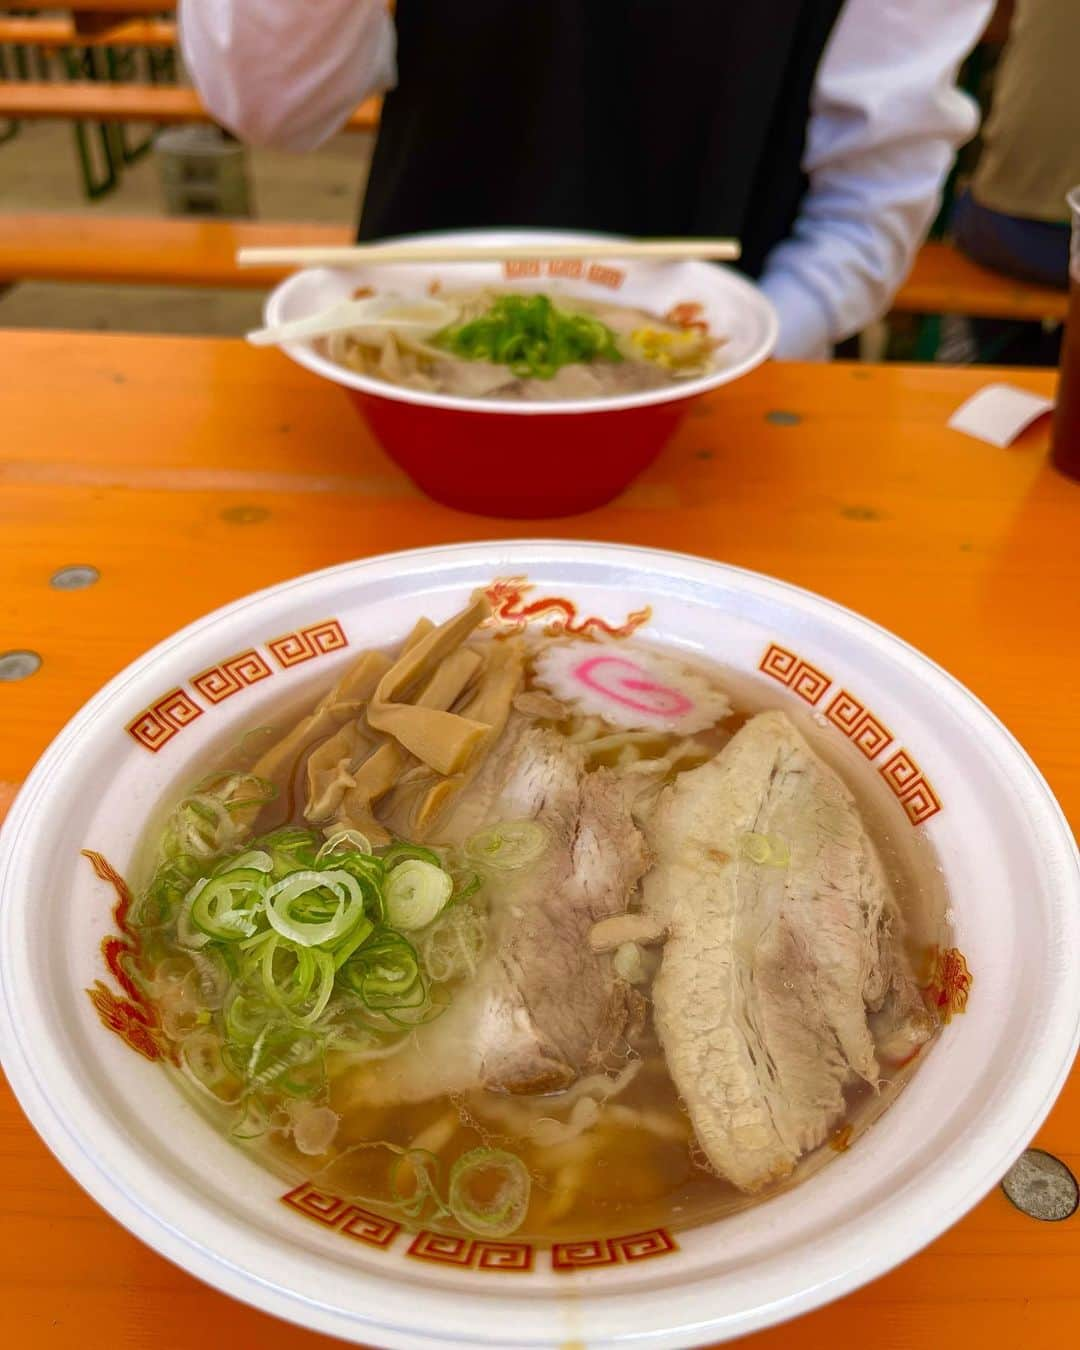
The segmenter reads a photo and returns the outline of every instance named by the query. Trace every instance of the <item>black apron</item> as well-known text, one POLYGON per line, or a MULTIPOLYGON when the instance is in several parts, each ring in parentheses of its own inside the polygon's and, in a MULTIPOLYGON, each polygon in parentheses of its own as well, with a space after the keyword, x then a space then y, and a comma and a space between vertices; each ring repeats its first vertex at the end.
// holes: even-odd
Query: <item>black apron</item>
POLYGON ((397 0, 398 87, 386 97, 359 229, 362 240, 446 228, 521 226, 593 229, 645 236, 738 236, 743 242, 742 270, 756 277, 769 250, 789 233, 807 184, 801 166, 811 90, 821 55, 844 0, 463 0, 397 0))

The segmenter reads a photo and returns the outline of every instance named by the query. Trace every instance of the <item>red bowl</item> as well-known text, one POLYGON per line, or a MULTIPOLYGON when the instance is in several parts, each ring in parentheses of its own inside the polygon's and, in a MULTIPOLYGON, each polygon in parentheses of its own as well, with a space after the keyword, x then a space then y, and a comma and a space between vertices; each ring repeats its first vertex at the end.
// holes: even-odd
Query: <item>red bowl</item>
POLYGON ((562 258, 542 261, 543 245, 594 242, 598 236, 556 231, 476 230, 426 235, 427 242, 465 244, 477 249, 477 261, 446 265, 409 263, 307 269, 288 278, 269 297, 264 311, 268 326, 310 316, 355 293, 359 286, 421 294, 439 286, 511 286, 515 289, 612 300, 660 314, 686 301, 699 304, 711 332, 724 339, 716 369, 707 375, 610 399, 538 402, 464 398, 391 385, 334 363, 316 341, 293 341, 282 346, 287 357, 343 387, 386 452, 434 499, 463 511, 519 518, 571 515, 602 505, 620 492, 662 449, 695 397, 743 375, 766 359, 775 345, 778 323, 771 303, 753 284, 729 269, 700 261, 652 263, 618 261, 619 239, 612 237, 612 263, 603 265, 562 258), (485 247, 524 243, 538 246, 538 261, 522 264, 499 263, 485 257, 485 247))
POLYGON ((524 416, 488 411, 464 411, 406 403, 349 388, 348 395, 387 454, 433 499, 456 509, 485 515, 531 518, 577 514, 601 506, 616 496, 658 455, 682 419, 692 399, 626 409, 524 416))

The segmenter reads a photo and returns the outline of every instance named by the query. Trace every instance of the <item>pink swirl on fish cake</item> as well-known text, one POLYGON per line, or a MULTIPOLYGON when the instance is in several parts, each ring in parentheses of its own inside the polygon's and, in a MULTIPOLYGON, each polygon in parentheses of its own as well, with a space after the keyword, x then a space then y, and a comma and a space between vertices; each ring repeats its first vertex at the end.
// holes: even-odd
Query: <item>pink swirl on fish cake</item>
POLYGON ((679 690, 659 683, 651 678, 648 671, 627 658, 607 655, 589 657, 573 668, 572 673, 582 684, 621 705, 636 712, 655 717, 678 718, 692 711, 694 703, 679 690), (635 698, 633 694, 652 695, 651 699, 635 698))

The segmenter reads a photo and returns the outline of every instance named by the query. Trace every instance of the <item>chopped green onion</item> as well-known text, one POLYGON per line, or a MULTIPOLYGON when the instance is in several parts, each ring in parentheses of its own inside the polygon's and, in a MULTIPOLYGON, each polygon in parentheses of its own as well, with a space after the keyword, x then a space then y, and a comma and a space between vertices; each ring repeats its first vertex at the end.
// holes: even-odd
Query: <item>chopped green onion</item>
POLYGON ((449 325, 431 337, 432 344, 466 360, 482 360, 508 366, 514 375, 550 380, 565 364, 598 360, 618 362, 623 360, 614 332, 593 316, 558 309, 547 295, 499 295, 484 313, 466 323, 449 325))
POLYGON ((209 951, 193 951, 191 957, 197 973, 199 993, 204 1009, 214 1012, 222 1007, 231 982, 231 975, 220 949, 214 948, 209 951))
POLYGON ((167 857, 187 854, 202 858, 214 857, 234 843, 237 837, 237 826, 224 805, 214 797, 196 794, 183 799, 174 811, 166 828, 163 849, 167 857))
POLYGON ((306 1034, 287 1024, 267 1023, 252 1047, 245 1066, 245 1076, 250 1086, 259 1089, 265 1089, 271 1086, 287 1091, 289 1095, 305 1095, 310 1085, 288 1077, 292 1071, 311 1064, 321 1056, 321 1045, 313 1035, 306 1034))
POLYGON ((195 928, 192 919, 193 907, 201 892, 208 884, 208 878, 201 878, 192 886, 183 900, 177 920, 177 941, 183 947, 194 950, 204 947, 210 942, 210 935, 195 928))
POLYGON ((297 826, 284 826, 264 836, 258 841, 260 846, 277 852, 293 854, 303 853, 310 849, 314 852, 320 845, 319 837, 313 831, 297 826))
POLYGON ((416 951, 406 939, 388 930, 364 946, 339 968, 339 977, 348 988, 352 989, 369 1009, 377 1011, 422 1006, 427 997, 416 951))
POLYGON ((482 1147, 469 1151, 457 1159, 450 1172, 448 1202, 453 1217, 470 1232, 489 1237, 504 1237, 516 1231, 524 1220, 528 1207, 531 1188, 531 1176, 520 1158, 506 1151, 482 1147))
POLYGON ((482 879, 478 873, 474 871, 465 872, 453 871, 454 887, 452 898, 454 903, 468 900, 480 890, 483 884, 482 879))
POLYGON ((156 870, 135 916, 140 924, 166 924, 172 921, 178 909, 205 867, 205 863, 188 854, 180 854, 162 861, 156 870))
POLYGON ((271 1001, 262 994, 236 984, 224 1007, 224 1029, 229 1040, 237 1045, 249 1045, 254 1043, 270 1019, 280 1015, 271 1001))
POLYGON ((364 834, 360 834, 359 830, 336 830, 328 839, 315 855, 315 862, 319 863, 336 852, 364 853, 371 854, 371 840, 364 834))
POLYGON ((256 931, 255 916, 262 907, 263 874, 252 867, 228 871, 197 884, 197 891, 190 910, 190 920, 194 927, 210 938, 221 941, 235 941, 249 936, 256 931))
POLYGON ((429 1200, 433 1202, 436 1211, 430 1218, 441 1218, 450 1214, 440 1197, 438 1187, 439 1162, 436 1155, 425 1149, 411 1148, 399 1153, 390 1168, 390 1188, 394 1203, 408 1218, 419 1218, 429 1200), (412 1184, 410 1189, 407 1177, 411 1172, 412 1184))
POLYGON ((202 795, 213 794, 230 812, 255 805, 262 806, 277 796, 277 787, 270 781, 250 773, 221 770, 210 774, 194 787, 194 794, 202 795), (249 792, 247 796, 239 795, 246 787, 249 792))
POLYGON ((458 905, 447 909, 439 920, 421 939, 421 955, 429 977, 435 982, 446 982, 466 975, 470 977, 475 976, 486 942, 486 924, 482 915, 469 905, 458 905))
POLYGON ((385 916, 383 892, 385 876, 381 860, 372 856, 355 853, 338 853, 318 864, 320 870, 327 869, 330 865, 351 875, 359 886, 364 899, 365 912, 375 921, 382 921, 385 916))
MULTIPOLYGON (((406 1029, 433 1019, 449 1005, 445 989, 431 989, 424 961, 403 933, 432 929, 444 911, 480 886, 476 871, 449 873, 437 851, 400 840, 377 854, 361 832, 341 829, 327 838, 301 826, 286 826, 254 839, 234 808, 268 800, 273 786, 250 774, 223 772, 212 775, 184 798, 169 819, 158 865, 135 911, 144 947, 131 973, 161 1005, 162 1027, 176 1045, 180 1071, 201 1091, 242 1113, 234 1137, 252 1139, 290 1127, 285 1107, 308 1101, 309 1145, 328 1132, 325 1055, 329 1049, 371 1057, 396 1051, 406 1029)), ((434 946, 429 950, 444 982, 451 970, 474 968, 483 946, 485 923, 475 911, 464 905, 440 964, 434 946)), ((417 1182, 421 1206, 432 1200, 446 1216, 427 1171, 417 1182)))
POLYGON ((767 835, 755 832, 744 832, 738 840, 741 855, 755 864, 780 868, 786 867, 790 860, 790 853, 784 841, 774 834, 767 835))
POLYGON ((300 867, 314 868, 321 840, 314 832, 299 827, 287 826, 262 837, 258 842, 260 846, 269 852, 274 862, 272 875, 278 880, 300 867))
POLYGON ((187 1076, 200 1088, 218 1100, 222 1100, 216 1089, 231 1078, 230 1072, 222 1057, 220 1038, 208 1031, 199 1031, 185 1038, 180 1049, 180 1066, 187 1071, 187 1076))
POLYGON ((273 868, 273 860, 265 850, 253 849, 234 857, 225 859, 215 867, 210 875, 215 876, 236 869, 248 869, 263 873, 270 873, 273 868))
POLYGON ((427 863, 435 867, 441 867, 442 863, 439 855, 432 849, 419 845, 397 841, 385 849, 380 858, 387 872, 405 861, 418 860, 427 863))
POLYGON ((245 1142, 263 1138, 269 1132, 270 1120, 268 1110, 255 1098, 248 1098, 245 1103, 243 1113, 230 1132, 233 1138, 245 1142))
POLYGON ((510 871, 519 869, 537 860, 548 846, 548 831, 534 819, 503 822, 482 831, 467 840, 464 847, 465 855, 479 867, 497 871, 510 871))
POLYGON ((416 858, 410 858, 397 864, 389 874, 384 893, 387 920, 391 926, 405 932, 415 931, 425 927, 434 920, 450 900, 453 890, 453 881, 450 875, 439 866, 416 858))
POLYGON ((322 862, 325 858, 341 850, 346 850, 366 855, 372 855, 372 846, 367 837, 357 830, 347 828, 338 831, 329 836, 316 855, 316 863, 322 862))
POLYGON ((412 1029, 430 1023, 443 1014, 450 1005, 450 997, 443 991, 432 991, 422 975, 405 1001, 373 1010, 393 1026, 405 1029, 412 1029))
POLYGON ((335 970, 341 967, 353 954, 360 947, 367 941, 375 930, 375 924, 366 917, 361 919, 352 932, 331 947, 332 960, 335 970))
POLYGON ((332 870, 304 870, 294 873, 270 886, 265 893, 267 920, 281 935, 300 945, 309 947, 332 942, 347 935, 364 918, 364 901, 360 885, 348 871, 336 867, 332 870))
POLYGON ((258 973, 267 998, 282 1007, 296 1021, 307 1024, 316 1020, 324 1010, 333 991, 334 979, 334 964, 330 954, 316 949, 295 945, 270 932, 258 948, 258 973))

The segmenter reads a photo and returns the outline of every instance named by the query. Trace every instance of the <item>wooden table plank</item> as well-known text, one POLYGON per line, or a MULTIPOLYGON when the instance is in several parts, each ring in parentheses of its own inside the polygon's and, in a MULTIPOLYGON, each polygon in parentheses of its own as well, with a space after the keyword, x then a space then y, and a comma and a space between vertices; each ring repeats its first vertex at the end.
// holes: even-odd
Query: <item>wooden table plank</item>
MULTIPOLYGON (((82 81, 61 83, 7 80, 0 82, 0 116, 18 120, 67 119, 101 122, 147 122, 157 124, 205 124, 214 120, 195 90, 187 87, 82 81)), ((371 131, 377 128, 381 100, 371 97, 352 113, 342 129, 350 131, 371 131)))
MULTIPOLYGON (((1064 689, 1080 657, 1080 488, 1047 468, 1045 425, 1005 451, 986 446, 946 429, 946 416, 980 384, 998 377, 1047 393, 1053 377, 1045 372, 770 365, 702 402, 655 465, 614 505, 575 519, 521 524, 457 514, 422 498, 373 443, 343 396, 280 356, 230 341, 0 332, 0 423, 6 433, 0 456, 0 625, 5 646, 33 648, 45 658, 38 675, 1 688, 0 784, 16 784, 64 720, 111 674, 181 624, 252 589, 310 569, 391 548, 529 533, 666 545, 749 566, 816 589, 881 621, 943 663, 990 704, 1035 755, 1075 825, 1080 823, 1080 703, 1064 689), (86 591, 60 592, 47 586, 53 570, 70 563, 93 563, 102 579, 86 591)), ((35 1138, 6 1090, 0 1094, 0 1283, 11 1344, 61 1350, 73 1345, 190 1350, 194 1326, 205 1350, 302 1350, 331 1343, 284 1326, 207 1290, 129 1237, 76 1188, 35 1138)), ((1022 1215, 997 1190, 926 1252, 838 1304, 744 1342, 748 1350, 831 1350, 852 1343, 894 1350, 949 1344, 1020 1350, 1063 1337, 1080 1317, 1080 1219, 1043 1225, 1022 1215)), ((1080 1171, 1080 1075, 1073 1076, 1039 1141, 1080 1171)))

